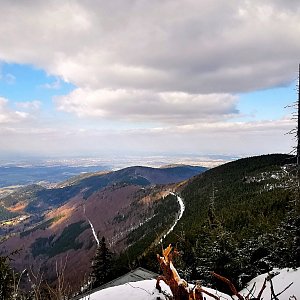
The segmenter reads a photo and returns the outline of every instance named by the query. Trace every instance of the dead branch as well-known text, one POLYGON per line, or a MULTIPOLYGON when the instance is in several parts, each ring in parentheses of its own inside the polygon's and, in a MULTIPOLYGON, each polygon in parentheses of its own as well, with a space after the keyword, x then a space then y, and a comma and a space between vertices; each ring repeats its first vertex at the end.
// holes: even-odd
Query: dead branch
POLYGON ((290 287, 293 283, 294 282, 291 283, 282 291, 275 296, 278 296, 280 295, 287 290, 289 287, 290 289, 290 287))
POLYGON ((255 290, 256 283, 257 282, 255 282, 252 287, 249 291, 250 292, 246 295, 245 299, 248 300, 250 296, 254 295, 253 294, 254 288, 255 290))
POLYGON ((65 283, 65 272, 67 265, 68 255, 65 259, 64 264, 61 259, 59 266, 57 260, 56 263, 56 276, 57 282, 55 287, 51 287, 47 282, 46 284, 49 291, 53 296, 53 299, 61 300, 62 299, 67 299, 67 297, 70 293, 70 287, 69 285, 65 283))
POLYGON ((176 269, 173 264, 173 256, 178 254, 177 251, 172 249, 171 244, 167 248, 162 251, 163 256, 157 255, 158 260, 161 268, 163 272, 163 275, 157 278, 156 287, 160 292, 162 291, 159 284, 161 280, 165 282, 170 288, 172 292, 174 300, 203 300, 203 293, 212 296, 215 300, 220 300, 218 297, 202 289, 199 283, 196 284, 195 288, 191 290, 188 285, 188 284, 185 280, 181 279, 176 269))
POLYGON ((264 281, 263 285, 257 297, 259 299, 261 299, 262 294, 266 287, 267 277, 264 281))
POLYGON ((31 265, 27 274, 28 279, 30 284, 31 284, 31 289, 33 290, 35 299, 38 300, 42 299, 41 291, 41 287, 43 279, 43 274, 40 269, 40 266, 38 269, 35 273, 32 267, 31 265))
MULTIPOLYGON (((267 280, 271 280, 267 278, 264 281, 263 285, 259 292, 257 297, 255 298, 250 298, 251 295, 252 297, 252 292, 255 286, 255 283, 253 286, 246 297, 242 296, 237 290, 231 281, 225 277, 213 272, 211 272, 213 276, 225 283, 228 286, 232 293, 234 295, 240 300, 252 300, 250 299, 260 300, 265 289, 267 280)), ((276 297, 275 299, 277 299, 276 297)))
MULTIPOLYGON (((200 287, 199 287, 198 291, 196 288, 195 293, 197 293, 197 291, 201 292, 210 296, 211 297, 212 297, 217 300, 219 300, 221 299, 217 296, 207 291, 200 287)), ((197 297, 196 299, 198 299, 197 297)))
POLYGON ((273 299, 278 300, 279 300, 276 295, 274 290, 273 283, 271 278, 268 279, 270 283, 271 293, 271 300, 273 299))
POLYGON ((231 291, 233 295, 237 296, 239 300, 244 300, 244 297, 238 293, 235 287, 232 282, 228 279, 216 273, 212 272, 211 273, 212 275, 223 282, 228 286, 231 291))

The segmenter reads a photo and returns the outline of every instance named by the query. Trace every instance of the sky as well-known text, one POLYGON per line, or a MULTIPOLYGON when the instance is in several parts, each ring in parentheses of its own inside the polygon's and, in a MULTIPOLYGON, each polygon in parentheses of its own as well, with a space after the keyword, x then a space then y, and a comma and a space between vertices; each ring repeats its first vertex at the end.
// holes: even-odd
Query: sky
POLYGON ((91 0, 49 1, 27 0, 18 1, 0 0, 0 158, 35 157, 52 157, 132 155, 216 155, 249 156, 270 153, 290 153, 295 142, 290 135, 284 134, 296 126, 291 117, 293 110, 285 107, 297 100, 297 84, 300 47, 300 2, 296 0, 230 0, 152 0, 91 0))

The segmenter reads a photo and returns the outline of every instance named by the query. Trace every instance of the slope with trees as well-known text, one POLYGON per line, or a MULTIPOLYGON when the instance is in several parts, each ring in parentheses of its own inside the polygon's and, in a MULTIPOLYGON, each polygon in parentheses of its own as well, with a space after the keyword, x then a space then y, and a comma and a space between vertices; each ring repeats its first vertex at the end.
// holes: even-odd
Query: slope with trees
POLYGON ((237 160, 210 170, 189 181, 180 191, 186 206, 186 210, 173 235, 169 237, 168 242, 173 242, 182 254, 180 273, 184 273, 188 279, 195 280, 199 278, 205 283, 216 284, 209 271, 214 271, 232 280, 236 286, 240 287, 250 279, 261 273, 271 270, 273 266, 282 267, 299 267, 299 232, 300 227, 299 208, 299 201, 294 201, 295 197, 293 190, 294 181, 293 172, 293 158, 288 155, 273 154, 237 160))

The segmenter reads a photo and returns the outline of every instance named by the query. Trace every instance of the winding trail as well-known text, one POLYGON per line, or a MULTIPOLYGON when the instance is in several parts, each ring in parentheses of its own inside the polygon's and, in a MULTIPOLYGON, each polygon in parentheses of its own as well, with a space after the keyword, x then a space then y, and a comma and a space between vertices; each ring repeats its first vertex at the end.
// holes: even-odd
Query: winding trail
POLYGON ((162 243, 162 242, 166 237, 167 236, 173 231, 178 222, 182 217, 185 209, 185 205, 182 198, 178 195, 173 192, 168 193, 177 197, 177 200, 180 207, 180 211, 174 223, 171 228, 167 231, 167 233, 163 235, 164 236, 160 239, 160 243, 162 243))

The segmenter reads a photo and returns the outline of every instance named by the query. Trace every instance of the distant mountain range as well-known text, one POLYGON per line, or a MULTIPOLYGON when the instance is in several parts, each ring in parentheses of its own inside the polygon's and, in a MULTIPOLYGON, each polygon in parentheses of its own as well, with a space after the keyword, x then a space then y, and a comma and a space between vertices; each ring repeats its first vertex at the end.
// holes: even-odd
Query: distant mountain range
POLYGON ((25 186, 8 195, 0 200, 6 208, 22 204, 24 207, 22 211, 29 213, 40 213, 54 208, 63 204, 73 197, 81 193, 85 200, 95 192, 109 186, 124 185, 128 185, 147 186, 151 185, 176 183, 187 179, 205 171, 208 168, 193 166, 175 166, 163 168, 155 168, 136 166, 138 167, 131 167, 116 171, 91 173, 85 174, 71 178, 59 184, 52 188, 47 188, 37 184, 25 186))
POLYGON ((175 185, 207 170, 203 167, 187 166, 180 165, 161 168, 154 168, 137 166, 109 172, 88 173, 73 177, 52 187, 46 187, 36 184, 19 188, 0 199, 0 218, 2 222, 0 229, 0 234, 8 240, 1 246, 5 253, 21 247, 20 255, 14 260, 14 264, 18 269, 35 264, 38 259, 44 272, 51 278, 56 261, 65 258, 69 252, 70 267, 69 272, 71 278, 66 278, 76 284, 78 278, 83 278, 84 274, 88 272, 90 261, 95 252, 95 243, 89 223, 89 219, 93 224, 97 233, 105 236, 113 250, 118 252, 125 249, 139 241, 144 244, 144 239, 149 239, 151 243, 156 237, 152 235, 155 231, 160 234, 173 223, 179 207, 175 197, 168 193, 175 185), (152 231, 150 235, 145 235, 145 227, 152 231), (76 274, 75 278, 72 274, 76 274))
POLYGON ((0 166, 0 188, 11 186, 20 185, 27 185, 36 183, 40 182, 51 183, 57 183, 79 174, 83 173, 100 171, 103 170, 109 170, 111 167, 103 166, 0 166))

